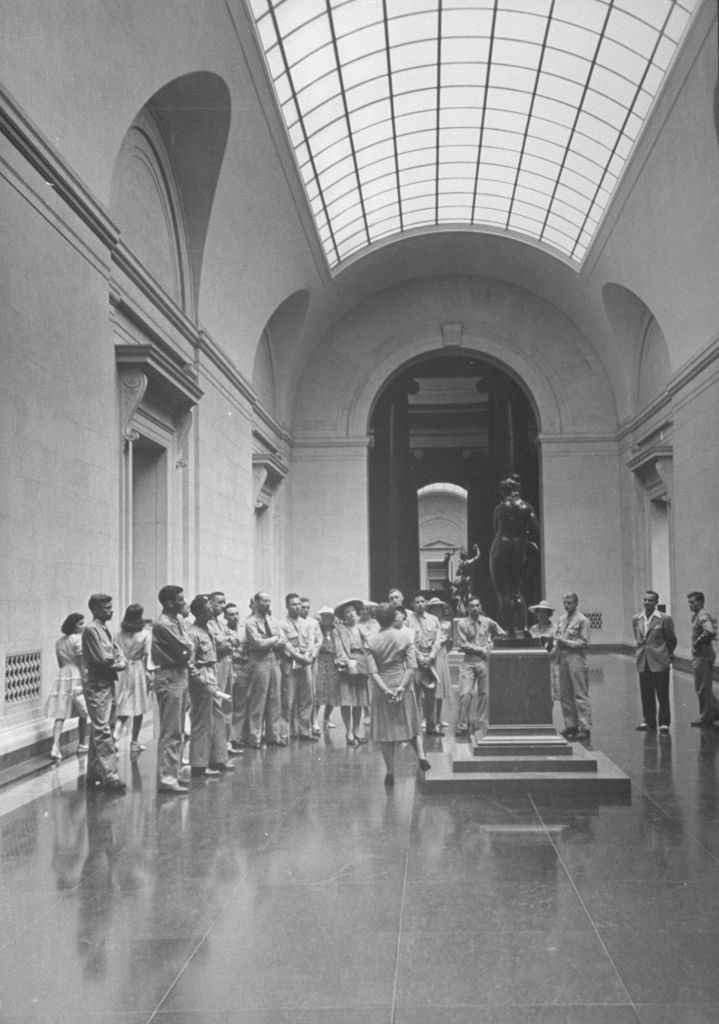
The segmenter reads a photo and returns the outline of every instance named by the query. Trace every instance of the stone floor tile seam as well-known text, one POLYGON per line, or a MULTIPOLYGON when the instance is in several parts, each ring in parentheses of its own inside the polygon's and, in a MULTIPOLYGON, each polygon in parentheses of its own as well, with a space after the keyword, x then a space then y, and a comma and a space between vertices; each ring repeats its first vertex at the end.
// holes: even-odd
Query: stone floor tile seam
MULTIPOLYGON (((390 1013, 390 1024, 395 1024, 397 1009, 397 999, 401 946, 404 934, 403 921, 408 874, 410 844, 408 839, 405 855, 399 916, 395 949, 395 961, 390 1013)), ((416 804, 416 800, 412 809, 409 832, 411 832, 411 822, 414 818, 416 804)))
MULTIPOLYGON (((155 1007, 145 1024, 151 1024, 155 1020, 163 1005, 206 941, 218 922, 226 912, 226 908, 222 907, 210 922, 202 935, 198 940, 155 1007)), ((283 825, 303 793, 302 789, 295 797, 277 823, 274 830, 268 834, 266 840, 249 859, 247 866, 241 876, 233 886, 229 895, 233 896, 238 893, 246 882, 253 866, 267 848, 277 832, 283 825)))
MULTIPOLYGON (((597 925, 593 919, 586 904, 564 859, 554 836, 548 828, 547 830, 548 836, 555 850, 558 861, 571 883, 576 897, 580 903, 583 911, 591 925, 597 939, 600 944, 605 956, 610 964, 622 989, 626 995, 626 1004, 630 1005, 636 1014, 636 1008, 623 978, 613 958, 610 953, 597 925)), ((540 820, 542 820, 541 815, 530 797, 540 820)))

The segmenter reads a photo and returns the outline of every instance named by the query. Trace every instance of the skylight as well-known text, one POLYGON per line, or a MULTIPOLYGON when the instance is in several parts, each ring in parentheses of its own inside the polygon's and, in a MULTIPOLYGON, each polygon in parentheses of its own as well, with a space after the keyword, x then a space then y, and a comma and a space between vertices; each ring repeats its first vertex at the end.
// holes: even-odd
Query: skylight
POLYGON ((402 232, 436 226, 470 226, 529 238, 580 265, 680 42, 697 0, 249 0, 270 74, 328 262, 332 268, 372 243, 402 232))

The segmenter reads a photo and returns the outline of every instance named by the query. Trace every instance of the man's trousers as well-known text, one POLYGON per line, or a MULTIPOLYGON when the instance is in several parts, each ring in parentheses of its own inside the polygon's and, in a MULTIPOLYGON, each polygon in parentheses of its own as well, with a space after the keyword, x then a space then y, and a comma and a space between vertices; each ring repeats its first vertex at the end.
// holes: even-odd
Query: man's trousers
POLYGON ((280 692, 281 682, 279 658, 271 652, 258 660, 250 660, 249 667, 249 726, 250 740, 253 745, 259 745, 262 739, 263 723, 265 730, 265 739, 269 742, 278 744, 281 740, 281 721, 280 692))
POLYGON ((115 716, 115 691, 114 684, 95 688, 85 687, 83 691, 89 720, 91 724, 86 776, 88 781, 98 781, 104 784, 118 779, 118 763, 113 731, 115 716))
POLYGON ((566 729, 572 729, 591 730, 591 712, 588 691, 588 671, 584 654, 561 650, 559 663, 560 701, 566 729))

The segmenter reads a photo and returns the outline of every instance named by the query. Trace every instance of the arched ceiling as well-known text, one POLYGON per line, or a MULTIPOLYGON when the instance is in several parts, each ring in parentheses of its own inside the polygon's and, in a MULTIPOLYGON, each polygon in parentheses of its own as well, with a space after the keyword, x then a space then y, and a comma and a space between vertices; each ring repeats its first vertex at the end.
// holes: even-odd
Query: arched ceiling
POLYGON ((697 0, 248 0, 276 95, 328 263, 333 268, 382 239, 432 229, 462 228, 527 239, 579 267, 685 32, 697 0))

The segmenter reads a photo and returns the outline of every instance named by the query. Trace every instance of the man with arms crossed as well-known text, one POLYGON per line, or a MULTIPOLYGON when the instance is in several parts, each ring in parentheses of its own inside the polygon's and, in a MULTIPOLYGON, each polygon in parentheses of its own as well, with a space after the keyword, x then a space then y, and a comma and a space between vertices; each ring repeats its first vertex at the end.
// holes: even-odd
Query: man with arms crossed
POLYGON ((504 630, 492 619, 483 615, 479 597, 470 597, 468 604, 468 617, 457 621, 457 647, 465 656, 459 671, 459 704, 456 735, 461 735, 470 731, 473 739, 478 738, 474 735, 481 731, 481 727, 488 725, 488 656, 494 637, 506 635, 504 630), (476 693, 476 713, 473 709, 473 697, 476 693))
POLYGON ((632 622, 636 645, 635 657, 638 671, 643 720, 637 727, 638 731, 655 731, 658 722, 661 734, 669 733, 670 722, 669 679, 671 659, 677 643, 674 625, 671 616, 658 610, 658 593, 648 589, 643 596, 643 612, 633 616, 632 622))
POLYGON ((183 739, 183 729, 190 664, 192 660, 193 647, 184 618, 186 605, 183 588, 175 585, 164 585, 157 596, 163 611, 152 627, 151 661, 155 668, 153 688, 156 696, 158 708, 157 787, 159 792, 181 794, 187 792, 189 787, 179 780, 183 739))

